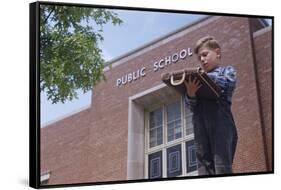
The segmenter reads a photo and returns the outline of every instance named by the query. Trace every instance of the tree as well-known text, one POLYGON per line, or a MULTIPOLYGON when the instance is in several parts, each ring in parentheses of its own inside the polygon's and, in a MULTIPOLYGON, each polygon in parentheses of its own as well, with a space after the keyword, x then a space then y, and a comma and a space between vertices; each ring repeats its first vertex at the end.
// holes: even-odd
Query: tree
POLYGON ((122 21, 117 14, 106 9, 68 6, 42 5, 41 4, 40 11, 40 90, 46 92, 48 100, 51 100, 53 104, 59 102, 63 103, 67 100, 72 100, 73 98, 77 98, 77 90, 82 89, 84 93, 90 90, 100 81, 105 79, 103 72, 104 64, 105 62, 101 55, 102 51, 98 48, 98 43, 104 39, 101 34, 103 30, 103 25, 110 22, 114 25, 120 25, 122 21))

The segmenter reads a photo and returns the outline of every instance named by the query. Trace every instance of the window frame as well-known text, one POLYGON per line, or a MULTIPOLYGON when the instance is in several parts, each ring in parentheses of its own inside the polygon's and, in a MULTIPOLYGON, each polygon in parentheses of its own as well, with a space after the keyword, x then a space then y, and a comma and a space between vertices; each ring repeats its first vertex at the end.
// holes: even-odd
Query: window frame
POLYGON ((159 151, 162 151, 162 178, 167 178, 167 149, 180 144, 181 146, 182 153, 181 154, 182 169, 182 174, 176 177, 187 176, 191 176, 198 175, 198 171, 196 170, 191 172, 187 172, 186 146, 186 142, 194 140, 194 132, 188 135, 187 136, 186 131, 187 127, 185 126, 186 122, 185 107, 185 101, 183 96, 180 97, 182 98, 177 98, 170 101, 164 104, 157 104, 152 107, 148 108, 150 109, 145 110, 145 131, 144 129, 145 135, 145 149, 144 154, 145 166, 144 170, 145 174, 145 178, 148 179, 149 175, 149 155, 159 151), (181 121, 181 134, 182 132, 181 138, 168 142, 168 138, 167 133, 168 135, 167 118, 167 105, 173 104, 174 103, 178 101, 180 101, 181 121), (163 143, 154 147, 150 147, 149 136, 150 138, 149 129, 150 120, 149 122, 150 111, 151 112, 160 108, 161 106, 163 116, 162 117, 163 134, 162 139, 163 137, 163 143))

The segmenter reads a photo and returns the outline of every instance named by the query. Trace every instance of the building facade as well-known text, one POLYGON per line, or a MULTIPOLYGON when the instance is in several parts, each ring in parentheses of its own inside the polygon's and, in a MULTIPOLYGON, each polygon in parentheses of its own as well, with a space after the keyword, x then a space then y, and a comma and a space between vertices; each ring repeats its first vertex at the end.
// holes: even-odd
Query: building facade
POLYGON ((147 179, 197 175, 196 158, 193 144, 194 134, 191 120, 192 114, 188 107, 184 104, 182 96, 161 82, 161 73, 189 67, 198 67, 199 63, 196 56, 192 51, 193 46, 199 38, 208 35, 214 36, 220 43, 222 51, 222 63, 234 66, 238 72, 238 82, 233 98, 232 110, 238 133, 238 142, 233 167, 235 173, 243 173, 272 171, 272 49, 272 28, 264 24, 261 19, 240 17, 222 16, 210 16, 158 39, 112 61, 111 66, 107 66, 104 71, 107 80, 99 83, 93 90, 91 106, 85 110, 53 123, 41 129, 41 171, 43 184, 62 184, 147 179))

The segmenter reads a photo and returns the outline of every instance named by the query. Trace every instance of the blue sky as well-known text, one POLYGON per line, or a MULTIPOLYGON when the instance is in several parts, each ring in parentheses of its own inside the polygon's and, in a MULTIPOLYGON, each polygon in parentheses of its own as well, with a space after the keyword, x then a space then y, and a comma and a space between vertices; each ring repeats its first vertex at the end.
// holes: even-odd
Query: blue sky
MULTIPOLYGON (((111 24, 106 24, 103 28, 103 33, 104 41, 99 44, 103 52, 103 56, 106 61, 109 61, 145 44, 155 39, 203 17, 203 15, 196 15, 173 13, 154 12, 142 11, 114 10, 123 21, 123 23, 119 26, 114 26, 111 24)), ((91 91, 84 94, 80 91, 79 94, 79 98, 72 101, 65 102, 64 104, 60 103, 54 105, 47 101, 45 93, 41 93, 41 125, 45 126, 55 121, 75 113, 88 106, 91 104, 91 91)))
POLYGON ((139 11, 119 10, 115 11, 124 22, 119 26, 114 26, 111 24, 106 25, 104 28, 104 33, 105 39, 101 45, 105 59, 109 60, 116 57, 126 53, 131 50, 164 35, 198 19, 203 17, 203 15, 178 14, 174 13, 152 12, 144 11, 139 11))

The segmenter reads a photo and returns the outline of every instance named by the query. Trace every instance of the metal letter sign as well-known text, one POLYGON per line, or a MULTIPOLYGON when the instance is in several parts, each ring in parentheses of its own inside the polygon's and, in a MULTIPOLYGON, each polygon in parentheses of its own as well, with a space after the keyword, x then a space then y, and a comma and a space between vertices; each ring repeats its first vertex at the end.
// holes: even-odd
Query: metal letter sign
MULTIPOLYGON (((159 70, 164 68, 172 64, 174 64, 181 60, 185 59, 187 56, 189 57, 193 55, 191 47, 186 49, 182 49, 181 51, 174 53, 173 54, 160 59, 153 64, 153 71, 156 72, 159 70)), ((145 69, 146 71, 146 67, 142 67, 142 68, 136 70, 136 71, 128 73, 122 76, 116 80, 116 86, 119 87, 128 83, 135 81, 140 78, 146 76, 145 69)))

